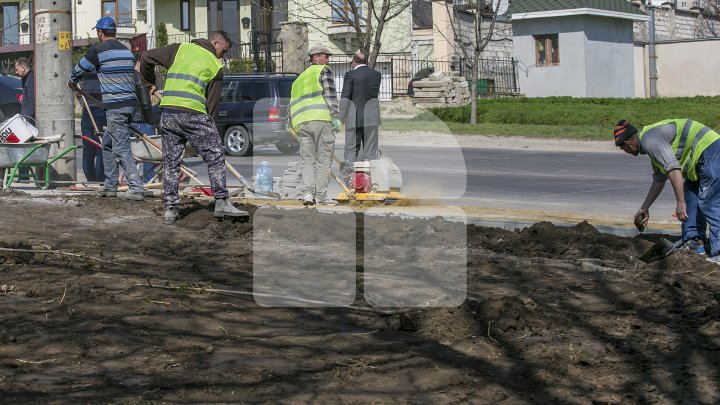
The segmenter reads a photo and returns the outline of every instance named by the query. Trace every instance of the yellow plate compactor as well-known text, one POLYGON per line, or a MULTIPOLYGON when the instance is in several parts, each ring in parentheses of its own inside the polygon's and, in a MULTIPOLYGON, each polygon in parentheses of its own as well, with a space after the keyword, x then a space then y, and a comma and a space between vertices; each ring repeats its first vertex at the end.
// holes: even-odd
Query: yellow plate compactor
MULTIPOLYGON (((349 184, 333 172, 331 167, 330 175, 344 189, 335 199, 341 203, 360 202, 394 204, 408 201, 408 197, 400 192, 403 185, 401 172, 390 156, 383 156, 378 159, 369 161, 355 162, 353 170, 348 179, 349 184)), ((288 125, 287 131, 299 142, 299 135, 288 125)), ((341 161, 333 153, 333 160, 341 166, 341 161)))

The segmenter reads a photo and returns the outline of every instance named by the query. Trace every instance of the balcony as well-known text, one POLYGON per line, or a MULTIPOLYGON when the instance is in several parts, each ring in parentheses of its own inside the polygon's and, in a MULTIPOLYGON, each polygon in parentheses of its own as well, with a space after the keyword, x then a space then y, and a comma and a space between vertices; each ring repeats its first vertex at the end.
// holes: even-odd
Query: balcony
MULTIPOLYGON (((335 39, 357 38, 357 32, 354 26, 350 24, 346 23, 333 23, 327 26, 327 32, 328 36, 335 39)), ((364 24, 361 27, 361 32, 365 33, 366 32, 364 24)))

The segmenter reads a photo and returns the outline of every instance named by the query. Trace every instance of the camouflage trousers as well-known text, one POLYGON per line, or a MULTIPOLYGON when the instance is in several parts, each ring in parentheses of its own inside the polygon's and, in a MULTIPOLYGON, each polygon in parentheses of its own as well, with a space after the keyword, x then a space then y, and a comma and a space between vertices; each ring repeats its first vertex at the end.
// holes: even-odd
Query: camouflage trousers
POLYGON ((212 192, 215 199, 226 199, 228 195, 226 184, 226 172, 223 147, 213 118, 206 114, 173 111, 169 113, 166 109, 161 115, 160 130, 162 137, 163 161, 164 165, 163 176, 164 205, 167 207, 179 204, 180 200, 178 193, 180 170, 180 166, 185 150, 185 146, 188 141, 206 163, 212 192))

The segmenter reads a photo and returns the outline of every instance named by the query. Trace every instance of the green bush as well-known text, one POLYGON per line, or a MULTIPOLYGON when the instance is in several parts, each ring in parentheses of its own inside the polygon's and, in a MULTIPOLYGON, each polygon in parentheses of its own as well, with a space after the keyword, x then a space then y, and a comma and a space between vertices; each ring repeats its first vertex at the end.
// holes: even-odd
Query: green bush
MULTIPOLYGON (((254 72, 254 63, 252 58, 247 58, 243 59, 234 59, 229 62, 228 73, 249 73, 254 72)), ((259 61, 260 67, 266 67, 266 61, 263 57, 259 61)))
POLYGON ((91 38, 88 37, 88 41, 87 41, 86 45, 81 46, 73 49, 72 59, 73 61, 73 65, 77 64, 80 60, 86 53, 91 46, 99 40, 91 38))
POLYGON ((253 72, 253 59, 234 59, 229 62, 228 72, 232 73, 236 73, 253 72))
POLYGON ((160 22, 157 26, 156 41, 156 47, 162 47, 168 45, 168 43, 169 39, 167 30, 166 25, 164 22, 160 22))

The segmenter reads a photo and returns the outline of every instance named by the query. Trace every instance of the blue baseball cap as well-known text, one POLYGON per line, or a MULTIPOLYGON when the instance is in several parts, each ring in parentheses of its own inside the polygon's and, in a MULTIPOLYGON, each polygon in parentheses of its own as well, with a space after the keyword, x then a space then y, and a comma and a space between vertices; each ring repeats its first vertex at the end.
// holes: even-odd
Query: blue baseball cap
POLYGON ((109 16, 104 16, 98 20, 96 24, 93 28, 94 29, 100 29, 115 30, 116 28, 116 24, 113 18, 109 16))

